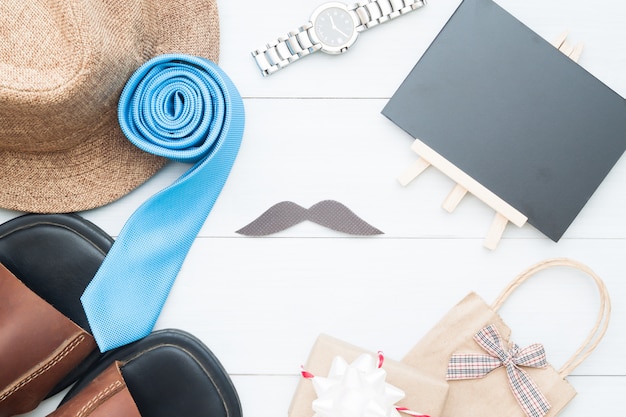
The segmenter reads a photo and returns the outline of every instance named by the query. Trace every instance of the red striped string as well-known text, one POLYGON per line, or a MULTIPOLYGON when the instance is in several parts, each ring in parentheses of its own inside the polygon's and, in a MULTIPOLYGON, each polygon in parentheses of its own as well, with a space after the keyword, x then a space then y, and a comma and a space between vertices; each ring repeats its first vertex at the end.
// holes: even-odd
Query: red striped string
POLYGON ((401 412, 409 415, 415 417, 430 417, 430 416, 423 414, 417 413, 405 407, 396 407, 397 412, 401 412))
POLYGON ((316 376, 315 375, 305 370, 303 365, 302 364, 301 369, 302 369, 301 374, 305 379, 312 379, 316 376))

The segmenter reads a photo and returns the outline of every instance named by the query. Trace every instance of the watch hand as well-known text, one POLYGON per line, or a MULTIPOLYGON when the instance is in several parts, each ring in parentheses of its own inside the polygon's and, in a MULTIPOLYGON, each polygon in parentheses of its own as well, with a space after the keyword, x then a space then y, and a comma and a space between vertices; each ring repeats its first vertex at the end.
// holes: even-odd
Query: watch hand
POLYGON ((332 16, 329 16, 331 24, 331 26, 334 30, 338 32, 342 35, 347 38, 349 38, 350 37, 346 34, 335 25, 334 20, 332 16))
POLYGON ((350 37, 338 28, 336 26, 334 29, 345 37, 348 38, 350 37))

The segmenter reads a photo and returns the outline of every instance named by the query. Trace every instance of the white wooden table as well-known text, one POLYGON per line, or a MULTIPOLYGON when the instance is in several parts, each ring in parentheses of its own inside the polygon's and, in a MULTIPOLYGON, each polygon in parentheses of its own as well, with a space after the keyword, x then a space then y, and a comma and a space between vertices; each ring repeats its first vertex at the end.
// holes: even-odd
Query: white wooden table
MULTIPOLYGON (((473 196, 466 197, 452 215, 439 207, 454 183, 437 170, 428 170, 406 188, 395 179, 415 158, 410 137, 379 113, 458 5, 460 0, 431 0, 427 7, 364 33, 350 53, 335 57, 316 53, 267 78, 262 78, 249 52, 306 22, 317 0, 218 1, 221 25, 221 64, 245 97, 247 124, 241 151, 225 188, 191 250, 156 327, 177 327, 195 334, 208 345, 231 374, 247 417, 285 417, 299 377, 300 368, 319 333, 326 333, 369 350, 383 350, 387 356, 398 360, 456 303, 472 290, 491 303, 508 282, 529 265, 549 257, 569 257, 587 264, 606 281, 613 303, 612 325, 599 347, 568 379, 579 393, 562 416, 619 415, 626 409, 626 287, 626 160, 622 157, 559 243, 554 243, 529 225, 519 228, 509 224, 495 252, 481 246, 494 212, 473 196), (234 232, 278 201, 290 200, 307 207, 323 199, 339 200, 385 234, 377 237, 355 238, 307 222, 269 238, 242 237, 234 232)), ((519 345, 541 342, 546 346, 549 362, 558 368, 574 352, 592 326, 599 303, 593 282, 580 273, 547 273, 523 286, 501 311, 519 345)), ((582 1, 502 0, 497 2, 548 41, 569 29, 569 40, 586 44, 578 63, 621 95, 626 97, 626 3, 614 0, 582 1)), ((173 162, 137 190, 110 205, 81 214, 115 237, 130 214, 151 195, 170 183, 188 167, 173 162)), ((55 396, 30 415, 41 416, 54 409, 60 398, 55 396)), ((19 214, 0 210, 0 220, 5 221, 19 214)))

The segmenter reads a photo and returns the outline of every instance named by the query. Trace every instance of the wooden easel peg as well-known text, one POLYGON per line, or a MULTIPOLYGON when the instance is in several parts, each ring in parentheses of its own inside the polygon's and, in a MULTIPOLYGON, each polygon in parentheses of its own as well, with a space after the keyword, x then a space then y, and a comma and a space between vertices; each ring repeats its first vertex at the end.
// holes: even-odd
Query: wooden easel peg
POLYGON ((551 44, 556 48, 559 50, 565 41, 568 35, 568 31, 564 31, 564 32, 560 34, 557 38, 555 38, 551 44))
POLYGON ((567 42, 565 42, 559 47, 559 51, 560 51, 571 59, 576 63, 579 59, 582 53, 583 48, 583 44, 577 44, 576 46, 572 45, 567 42))
POLYGON ((584 46, 581 42, 574 47, 572 52, 568 55, 574 62, 578 62, 579 59, 582 53, 584 46))
POLYGON ((493 251, 497 246, 502 237, 504 231, 508 223, 508 219, 501 214, 497 212, 486 237, 483 243, 483 246, 493 251))
POLYGON ((418 159, 407 169, 397 178, 398 182, 403 186, 406 186, 418 176, 426 169, 432 164, 420 157, 418 159))
POLYGON ((454 211, 462 199, 464 198, 468 191, 466 188, 459 184, 456 184, 455 186, 448 195, 442 204, 442 208, 451 214, 454 211))
POLYGON ((567 42, 564 42, 560 48, 559 49, 562 53, 569 57, 572 52, 573 52, 574 48, 575 47, 567 42))
POLYGON ((571 59, 575 62, 578 62, 583 50, 584 46, 581 42, 575 46, 573 46, 566 41, 568 34, 567 30, 558 36, 552 43, 552 45, 571 59))

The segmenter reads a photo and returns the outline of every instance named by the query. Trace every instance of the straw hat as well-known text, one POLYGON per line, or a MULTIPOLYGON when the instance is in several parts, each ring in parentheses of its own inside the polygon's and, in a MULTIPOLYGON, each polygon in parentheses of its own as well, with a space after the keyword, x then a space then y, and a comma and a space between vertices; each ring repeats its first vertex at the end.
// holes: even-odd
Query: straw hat
POLYGON ((123 136, 117 121, 117 107, 119 96, 127 80, 139 66, 152 57, 165 53, 183 53, 205 57, 216 62, 219 54, 219 24, 216 0, 3 0, 0 4, 0 207, 20 211, 48 213, 80 211, 104 205, 125 195, 153 175, 167 161, 137 149, 123 136))

